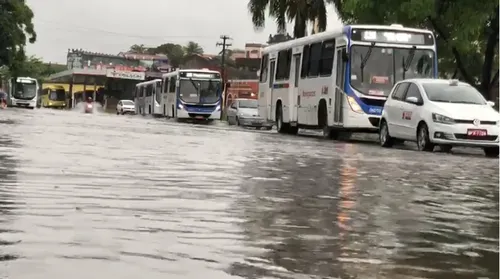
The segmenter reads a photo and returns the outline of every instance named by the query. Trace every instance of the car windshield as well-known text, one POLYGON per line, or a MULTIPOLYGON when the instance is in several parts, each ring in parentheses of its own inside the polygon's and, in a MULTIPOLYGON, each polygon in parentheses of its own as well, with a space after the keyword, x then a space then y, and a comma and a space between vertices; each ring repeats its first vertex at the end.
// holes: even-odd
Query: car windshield
POLYGON ((65 90, 63 89, 58 89, 54 91, 51 91, 50 96, 49 94, 49 99, 55 101, 64 101, 66 96, 65 94, 65 90))
POLYGON ((250 108, 255 109, 253 108, 258 108, 258 101, 256 100, 239 100, 239 108, 250 108))
POLYGON ((426 94, 429 100, 435 102, 460 103, 464 104, 468 104, 485 105, 486 103, 480 92, 473 87, 467 84, 452 85, 445 83, 424 83, 423 86, 426 94))
POLYGON ((129 100, 124 100, 123 99, 122 104, 128 106, 133 106, 135 105, 134 102, 133 102, 129 100))
POLYGON ((387 47, 365 46, 355 45, 351 47, 351 52, 350 65, 351 69, 350 82, 352 87, 361 93, 366 95, 383 96, 388 96, 394 84, 400 80, 412 78, 425 78, 433 76, 434 54, 433 50, 409 49, 387 47))
POLYGON ((207 80, 185 79, 181 79, 179 87, 179 96, 181 100, 187 103, 194 103, 209 104, 217 102, 219 100, 221 92, 221 84, 219 80, 207 80))
POLYGON ((35 83, 22 83, 16 82, 14 88, 13 97, 20 99, 24 99, 29 100, 33 99, 36 96, 37 92, 37 87, 35 83))

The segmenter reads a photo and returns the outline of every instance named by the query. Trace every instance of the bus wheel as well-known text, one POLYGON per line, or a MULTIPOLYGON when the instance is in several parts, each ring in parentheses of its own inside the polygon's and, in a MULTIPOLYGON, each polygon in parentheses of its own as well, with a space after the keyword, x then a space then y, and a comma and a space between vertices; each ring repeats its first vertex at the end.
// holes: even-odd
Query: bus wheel
POLYGON ((278 103, 276 111, 276 121, 277 131, 280 133, 286 133, 286 128, 283 122, 283 115, 281 103, 278 103))

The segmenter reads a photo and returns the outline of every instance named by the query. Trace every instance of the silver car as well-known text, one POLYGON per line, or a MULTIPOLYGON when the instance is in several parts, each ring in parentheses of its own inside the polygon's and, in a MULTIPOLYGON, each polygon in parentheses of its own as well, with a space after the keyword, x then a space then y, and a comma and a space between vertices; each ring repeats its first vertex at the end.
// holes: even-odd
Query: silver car
POLYGON ((250 127, 263 128, 268 130, 272 130, 272 123, 270 123, 263 118, 258 116, 258 101, 254 99, 235 99, 228 109, 227 111, 228 125, 234 125, 250 127))
POLYGON ((117 114, 125 114, 129 113, 130 114, 134 114, 136 113, 135 108, 135 104, 133 101, 129 100, 120 100, 117 105, 116 110, 117 110, 117 114))

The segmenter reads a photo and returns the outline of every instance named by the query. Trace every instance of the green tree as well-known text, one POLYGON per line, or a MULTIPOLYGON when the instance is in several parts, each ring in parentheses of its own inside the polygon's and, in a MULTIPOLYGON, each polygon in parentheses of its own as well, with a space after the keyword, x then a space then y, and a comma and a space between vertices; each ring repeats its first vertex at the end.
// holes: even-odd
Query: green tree
POLYGON ((203 54, 204 52, 203 48, 197 43, 193 41, 189 41, 187 45, 184 48, 184 54, 187 56, 198 54, 203 54))
POLYGON ((327 25, 327 13, 326 9, 327 5, 335 5, 336 0, 250 0, 248 4, 248 8, 252 16, 252 22, 256 28, 260 28, 264 27, 266 17, 265 15, 267 10, 269 15, 269 16, 275 19, 278 29, 278 33, 284 33, 286 30, 286 26, 287 22, 294 22, 294 29, 293 34, 295 38, 303 37, 307 35, 307 27, 308 23, 311 24, 316 20, 318 24, 318 29, 320 32, 325 30, 327 25))
POLYGON ((166 43, 159 46, 151 50, 156 54, 164 54, 168 57, 170 65, 174 67, 178 67, 182 63, 185 56, 185 52, 183 47, 181 45, 177 44, 170 43, 166 43))
POLYGON ((499 6, 496 0, 475 1, 457 0, 425 0, 421 1, 407 0, 381 0, 376 2, 367 0, 344 0, 338 8, 340 16, 346 23, 358 23, 381 24, 400 23, 406 26, 427 28, 435 32, 437 40, 440 71, 443 76, 452 75, 474 85, 486 96, 493 89, 498 78, 498 58, 499 6))
POLYGON ((33 18, 33 12, 26 4, 24 0, 2 0, 0 4, 0 66, 7 66, 12 74, 17 75, 19 66, 25 58, 24 48, 27 42, 34 43, 36 40, 36 34, 34 30, 34 26, 32 22, 33 18))
POLYGON ((142 44, 135 44, 130 47, 129 52, 137 54, 147 54, 149 49, 142 44))

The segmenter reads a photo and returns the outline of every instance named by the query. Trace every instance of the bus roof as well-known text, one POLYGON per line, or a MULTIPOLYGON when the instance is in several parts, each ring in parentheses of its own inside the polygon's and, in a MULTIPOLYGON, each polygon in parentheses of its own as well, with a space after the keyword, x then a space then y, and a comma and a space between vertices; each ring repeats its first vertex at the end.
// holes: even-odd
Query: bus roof
POLYGON ((425 29, 420 29, 403 27, 400 25, 364 25, 361 24, 357 25, 349 25, 337 26, 330 30, 304 37, 287 41, 269 46, 263 49, 263 54, 274 52, 285 49, 289 49, 298 46, 307 45, 313 43, 318 42, 337 37, 343 34, 348 35, 351 29, 355 28, 368 29, 379 29, 399 31, 418 32, 423 33, 427 33, 432 34, 432 31, 425 29))
POLYGON ((158 82, 162 82, 162 79, 155 79, 153 80, 141 82, 136 84, 136 88, 137 87, 145 85, 153 84, 158 82))
POLYGON ((162 74, 162 77, 168 77, 177 75, 180 72, 196 72, 213 73, 217 73, 221 74, 217 71, 205 69, 177 69, 177 70, 162 74))

